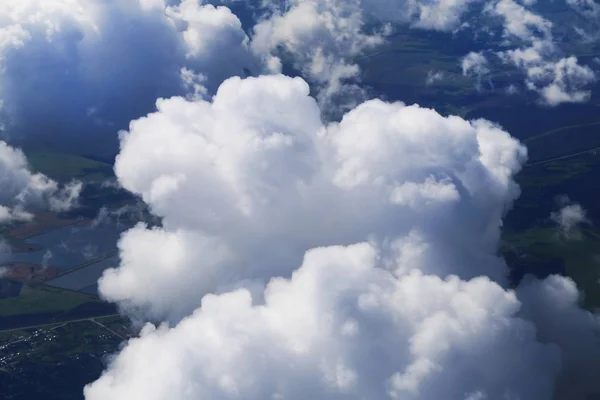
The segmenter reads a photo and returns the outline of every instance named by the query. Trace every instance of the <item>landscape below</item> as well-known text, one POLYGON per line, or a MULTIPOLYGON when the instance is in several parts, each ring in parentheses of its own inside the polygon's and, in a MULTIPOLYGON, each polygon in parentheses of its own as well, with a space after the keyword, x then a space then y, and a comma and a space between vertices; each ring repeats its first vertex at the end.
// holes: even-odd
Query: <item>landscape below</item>
MULTIPOLYGON (((446 35, 399 28, 387 44, 372 54, 364 54, 357 61, 364 73, 363 82, 373 96, 434 108, 446 115, 456 114, 468 119, 485 118, 498 123, 528 146, 529 160, 517 177, 522 193, 506 216, 499 253, 507 260, 513 285, 529 273, 541 277, 553 274, 562 274, 571 277, 583 292, 584 306, 590 309, 600 308, 600 189, 597 183, 600 167, 600 92, 594 87, 592 98, 587 104, 563 105, 553 108, 540 106, 532 95, 511 96, 486 88, 475 89, 472 79, 462 76, 459 59, 474 45, 446 35), (566 194, 587 211, 587 222, 576 237, 563 236, 549 216, 558 208, 558 199, 566 194), (444 79, 429 85, 425 84, 428 74, 443 71, 444 79)), ((98 297, 96 282, 105 269, 118 265, 117 241, 120 234, 138 221, 137 213, 124 214, 122 218, 97 219, 101 209, 109 212, 129 207, 139 207, 138 200, 124 191, 103 184, 114 179, 111 162, 87 157, 88 150, 50 150, 38 145, 25 143, 24 148, 32 168, 60 182, 78 179, 85 183, 80 208, 65 214, 37 212, 34 221, 0 227, 0 236, 12 249, 11 253, 0 254, 0 265, 7 273, 0 280, 0 387, 9 395, 1 400, 44 398, 50 400, 82 398, 81 388, 98 377, 103 369, 106 356, 117 351, 121 342, 134 334, 127 321, 119 315, 115 306, 104 302, 98 297)), ((506 86, 523 78, 518 71, 506 71, 503 65, 491 65, 490 77, 497 86, 506 86)), ((600 54, 596 44, 590 43, 567 49, 581 60, 588 60, 600 54)))

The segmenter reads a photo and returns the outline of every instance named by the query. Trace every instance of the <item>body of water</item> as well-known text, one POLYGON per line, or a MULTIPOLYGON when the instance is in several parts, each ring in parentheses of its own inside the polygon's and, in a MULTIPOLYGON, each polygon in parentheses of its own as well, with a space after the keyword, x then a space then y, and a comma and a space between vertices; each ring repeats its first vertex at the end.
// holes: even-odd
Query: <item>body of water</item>
POLYGON ((96 226, 78 227, 70 226, 57 229, 32 238, 26 242, 39 245, 41 249, 37 251, 0 254, 0 262, 23 262, 50 266, 66 270, 116 250, 119 237, 127 228, 113 224, 103 224, 96 226))
POLYGON ((111 257, 58 277, 47 282, 48 285, 71 290, 81 291, 88 294, 97 294, 97 281, 101 276, 105 269, 118 266, 119 262, 118 256, 116 255, 111 257))

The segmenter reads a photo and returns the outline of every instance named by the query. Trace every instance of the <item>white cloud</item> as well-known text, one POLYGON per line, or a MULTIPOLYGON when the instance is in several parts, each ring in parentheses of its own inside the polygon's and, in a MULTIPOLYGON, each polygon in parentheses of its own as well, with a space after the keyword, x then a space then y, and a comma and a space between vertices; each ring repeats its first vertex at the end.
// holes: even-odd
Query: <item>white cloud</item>
POLYGON ((567 4, 569 5, 578 12, 584 15, 593 18, 597 18, 600 14, 600 5, 593 0, 566 0, 567 4))
POLYGON ((129 132, 122 133, 116 172, 122 186, 140 196, 163 221, 162 228, 135 227, 120 239, 121 267, 107 271, 99 284, 101 293, 137 318, 167 322, 158 328, 150 324, 114 358, 101 378, 85 388, 86 400, 133 398, 160 400, 168 398, 329 399, 399 398, 406 399, 582 399, 599 389, 594 379, 598 361, 598 317, 578 308, 576 286, 566 278, 552 277, 544 281, 526 281, 515 293, 503 287, 505 266, 497 254, 501 218, 519 191, 512 178, 525 160, 525 149, 500 128, 488 122, 440 116, 434 110, 370 100, 346 114, 340 123, 325 124, 304 80, 278 76, 226 80, 212 101, 174 98, 157 102, 157 112, 132 122, 129 132))
POLYGON ((368 34, 364 32, 365 18, 360 3, 337 0, 311 0, 305 1, 291 0, 284 2, 283 9, 275 11, 270 17, 263 20, 255 26, 252 41, 252 47, 255 53, 263 56, 273 72, 280 72, 285 58, 291 56, 291 63, 314 83, 321 87, 320 98, 323 103, 335 102, 334 96, 344 97, 348 92, 361 91, 356 85, 346 84, 349 79, 358 78, 359 68, 351 60, 364 50, 383 43, 383 33, 368 34))
POLYGON ((463 76, 471 76, 476 78, 475 88, 478 90, 482 90, 481 81, 482 77, 490 72, 488 60, 481 52, 469 52, 466 56, 462 58, 461 64, 463 76))
POLYGON ((189 89, 189 72, 203 77, 202 86, 212 94, 222 80, 234 75, 262 72, 262 67, 249 48, 248 39, 237 17, 226 7, 218 7, 195 0, 186 0, 175 6, 167 6, 161 1, 124 0, 120 1, 78 0, 3 0, 0 6, 0 97, 4 102, 3 112, 9 129, 15 135, 59 135, 71 142, 88 143, 90 139, 102 135, 101 144, 116 144, 110 140, 119 127, 125 127, 130 120, 151 111, 156 97, 183 94, 189 89))
POLYGON ((562 57, 555 43, 552 32, 553 23, 512 0, 501 0, 493 5, 488 5, 488 12, 501 17, 504 21, 504 35, 507 40, 517 39, 528 43, 518 48, 496 53, 505 62, 511 63, 524 71, 526 75, 526 88, 539 93, 544 104, 554 106, 564 103, 574 103, 587 101, 591 93, 585 88, 596 80, 596 75, 589 67, 580 65, 576 57, 562 57))
POLYGON ((465 399, 478 393, 481 399, 548 399, 552 396, 554 380, 560 369, 560 353, 555 345, 537 343, 535 326, 517 316, 520 306, 516 296, 483 277, 466 282, 454 277, 443 279, 415 271, 397 277, 383 268, 381 256, 373 246, 365 243, 352 246, 322 248, 309 251, 291 280, 273 279, 266 288, 264 305, 253 306, 250 292, 243 290, 205 297, 200 308, 174 328, 146 326, 139 338, 131 340, 100 379, 85 389, 86 400, 137 399, 231 399, 235 398, 264 399, 465 399))
POLYGON ((520 315, 534 323, 538 330, 537 339, 543 343, 554 343, 561 349, 563 370, 557 381, 556 399, 589 399, 591 393, 598 395, 600 391, 600 384, 596 377, 596 373, 600 368, 600 319, 598 314, 593 314, 580 308, 581 296, 574 282, 566 277, 552 276, 542 281, 532 279, 522 284, 517 293, 523 304, 520 315))
POLYGON ((551 214, 551 220, 555 222, 558 226, 562 235, 568 238, 578 238, 580 235, 579 229, 582 224, 589 223, 586 213, 582 206, 576 203, 571 203, 567 198, 565 203, 562 206, 559 211, 553 212, 551 214))
POLYGON ((515 95, 520 93, 520 90, 514 84, 510 84, 505 90, 505 93, 509 95, 515 95))
POLYGON ((445 243, 444 263, 438 262, 439 253, 433 249, 422 254, 421 262, 424 272, 453 273, 467 279, 485 273, 502 282, 505 271, 504 262, 494 255, 502 215, 519 191, 511 178, 525 159, 525 149, 499 128, 486 121, 469 122, 457 117, 443 117, 431 109, 374 101, 366 102, 346 115, 341 122, 323 126, 316 102, 308 96, 309 86, 300 79, 273 76, 247 80, 231 79, 223 84, 211 103, 174 98, 157 102, 158 112, 133 122, 128 133, 123 133, 115 170, 122 187, 140 196, 163 221, 163 229, 140 226, 126 233, 120 243, 122 263, 120 269, 107 271, 100 282, 100 291, 106 298, 132 308, 146 310, 151 317, 177 320, 197 307, 203 294, 224 289, 244 279, 264 281, 273 276, 288 276, 299 263, 305 251, 315 246, 356 243, 372 236, 377 242, 390 242, 413 232, 429 243, 445 243))
POLYGON ((532 12, 513 0, 500 0, 495 3, 488 3, 490 7, 489 11, 504 18, 504 35, 509 38, 513 36, 526 41, 530 41, 539 37, 546 38, 550 38, 552 35, 551 31, 552 27, 552 23, 544 18, 532 12))
POLYGON ((405 23, 410 24, 413 28, 450 32, 460 27, 464 13, 468 10, 471 5, 483 2, 480 0, 362 0, 361 4, 367 15, 380 21, 386 22, 405 23))
POLYGON ((0 199, 0 223, 9 222, 17 220, 29 220, 33 215, 29 212, 39 208, 48 208, 54 211, 65 211, 76 205, 82 186, 80 182, 72 182, 61 187, 58 183, 39 173, 34 173, 30 171, 26 158, 22 151, 9 146, 6 142, 0 141, 0 199))
POLYGON ((576 57, 567 57, 559 60, 544 71, 528 72, 530 76, 534 76, 534 80, 542 79, 545 75, 551 75, 551 80, 549 84, 541 89, 541 93, 546 102, 550 105, 555 105, 568 102, 571 103, 585 102, 592 96, 590 91, 579 89, 596 80, 596 75, 589 67, 579 65, 576 57))
MULTIPOLYGON (((279 72, 283 61, 291 64, 312 83, 321 89, 317 92, 321 104, 329 106, 333 104, 352 105, 352 100, 364 98, 364 93, 355 83, 360 80, 360 70, 355 62, 356 57, 368 49, 381 44, 396 24, 407 24, 414 28, 452 32, 467 24, 477 28, 489 17, 502 19, 504 43, 510 49, 496 53, 505 62, 513 64, 526 73, 526 88, 539 93, 542 103, 552 106, 568 102, 584 102, 591 96, 587 87, 597 79, 590 67, 579 65, 576 58, 563 55, 556 44, 552 34, 553 22, 530 10, 535 1, 494 0, 486 2, 478 0, 435 0, 431 1, 377 0, 348 1, 336 0, 289 0, 278 3, 272 16, 263 19, 255 28, 252 47, 256 53, 266 58, 273 71, 279 72), (480 7, 485 11, 483 16, 477 13, 481 21, 463 20, 468 11, 473 11, 475 6, 480 7)), ((489 70, 481 52, 472 52, 463 59, 463 73, 476 76, 479 89, 481 76, 489 70)))
POLYGON ((181 35, 186 46, 186 58, 185 67, 202 74, 208 78, 208 89, 213 93, 224 79, 237 75, 242 76, 246 74, 242 68, 247 68, 249 73, 257 73, 262 71, 262 67, 252 55, 249 48, 249 39, 242 28, 240 20, 227 7, 205 4, 197 0, 183 0, 179 5, 166 8, 166 16, 183 29, 181 35))
POLYGON ((356 57, 365 51, 383 43, 386 37, 390 33, 392 24, 408 24, 415 28, 449 32, 459 27, 461 18, 471 5, 481 0, 441 0, 425 1, 403 0, 363 0, 357 1, 335 0, 287 0, 280 2, 274 2, 272 15, 263 19, 255 26, 252 47, 256 53, 266 58, 266 62, 274 72, 280 72, 283 64, 287 62, 299 70, 306 79, 320 88, 318 95, 321 104, 328 106, 332 105, 353 106, 353 101, 365 96, 361 89, 355 81, 360 79, 360 70, 354 61, 356 57))
POLYGON ((436 72, 432 71, 428 71, 428 73, 426 79, 426 85, 429 86, 433 85, 437 82, 442 81, 445 77, 445 75, 443 71, 438 71, 436 72))
MULTIPOLYGON (((292 0, 258 24, 251 42, 230 10, 189 0, 168 8, 162 0, 133 0, 109 3, 90 0, 10 0, 0 4, 0 62, 3 68, 0 92, 12 123, 57 115, 75 132, 87 127, 64 116, 93 117, 97 121, 130 121, 132 113, 146 114, 147 104, 133 111, 128 105, 172 94, 188 95, 157 101, 157 111, 135 121, 120 136, 121 151, 115 166, 120 186, 141 197, 162 222, 160 228, 139 225, 125 233, 119 243, 121 266, 107 271, 99 283, 101 293, 136 319, 167 322, 158 328, 149 325, 116 356, 102 377, 86 388, 86 400, 234 398, 263 399, 349 398, 456 399, 551 399, 581 399, 598 389, 593 382, 598 360, 597 317, 577 307, 577 289, 564 277, 524 283, 515 293, 505 288, 506 265, 497 252, 502 217, 520 191, 512 179, 526 159, 526 149, 494 123, 442 116, 434 110, 373 100, 354 108, 338 123, 325 124, 305 81, 281 76, 226 80, 216 92, 222 78, 261 70, 263 61, 275 72, 287 60, 321 88, 321 104, 340 94, 360 94, 361 88, 350 82, 360 75, 353 58, 381 42, 389 31, 380 23, 399 22, 426 29, 450 30, 456 27, 471 1, 392 2, 388 1, 292 0), (378 17, 381 30, 367 33, 364 27, 378 17)), ((527 45, 502 56, 527 72, 527 86, 545 96, 547 102, 580 101, 584 85, 595 78, 574 59, 557 57, 548 22, 510 0, 500 0, 497 14, 505 18, 505 38, 529 41, 527 45)), ((11 218, 37 202, 60 210, 74 198, 78 185, 61 188, 48 178, 28 171, 23 154, 7 146, 6 186, 17 194, 0 203, 11 218)), ((484 74, 485 63, 478 57, 466 61, 465 73, 484 74)))
POLYGON ((481 53, 475 52, 469 52, 462 60, 462 67, 463 75, 467 76, 473 74, 479 77, 488 73, 489 71, 487 58, 481 53))

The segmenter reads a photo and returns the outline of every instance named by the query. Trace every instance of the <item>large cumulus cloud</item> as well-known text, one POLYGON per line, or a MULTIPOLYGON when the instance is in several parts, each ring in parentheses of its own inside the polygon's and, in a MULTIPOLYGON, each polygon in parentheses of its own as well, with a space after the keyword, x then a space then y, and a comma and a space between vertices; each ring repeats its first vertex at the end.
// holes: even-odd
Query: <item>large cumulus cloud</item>
POLYGON ((315 246, 357 243, 370 237, 398 256, 408 258, 427 272, 454 273, 466 279, 485 273, 502 282, 506 270, 502 260, 494 255, 502 216, 519 190, 511 178, 525 158, 525 149, 498 127, 486 121, 469 122, 457 117, 444 117, 431 110, 399 103, 389 104, 377 100, 364 103, 347 114, 340 123, 323 125, 317 104, 308 94, 308 85, 300 79, 274 76, 243 80, 236 78, 224 82, 212 102, 174 98, 157 102, 158 111, 132 123, 129 131, 121 134, 121 150, 114 169, 123 187, 141 196, 155 214, 163 217, 163 229, 139 226, 126 234, 120 242, 122 265, 118 270, 109 270, 100 282, 100 291, 108 299, 129 307, 145 309, 151 317, 177 320, 198 306, 203 295, 244 279, 264 281, 273 276, 288 276, 299 264, 305 251, 315 246))
POLYGON ((591 371, 598 371, 600 345, 598 317, 579 308, 579 293, 571 280, 559 277, 525 281, 516 292, 504 288, 504 263, 496 255, 502 215, 519 191, 512 179, 526 158, 523 147, 498 127, 486 121, 467 121, 415 106, 369 101, 349 112, 340 123, 324 125, 319 118, 319 110, 304 81, 280 76, 226 80, 211 102, 178 98, 158 101, 158 111, 132 123, 129 132, 123 132, 116 171, 122 186, 140 195, 163 220, 163 228, 136 227, 121 238, 121 267, 106 272, 100 283, 101 293, 137 318, 167 322, 157 327, 149 323, 110 363, 102 378, 85 388, 86 399, 165 398, 333 399, 394 398, 411 399, 581 399, 600 390, 591 371))
MULTIPOLYGON (((231 76, 247 76, 267 71, 280 72, 284 64, 291 65, 310 82, 326 113, 334 109, 351 107, 366 97, 365 89, 359 85, 361 73, 356 60, 362 53, 383 43, 393 24, 407 24, 417 29, 429 29, 450 32, 468 25, 478 30, 479 19, 471 20, 473 7, 486 3, 479 0, 446 1, 363 0, 359 1, 324 0, 262 2, 268 5, 258 17, 258 22, 245 33, 239 19, 226 6, 229 2, 197 0, 172 1, 156 0, 4 0, 0 6, 0 93, 2 122, 12 141, 24 137, 44 137, 48 143, 61 141, 65 144, 98 152, 101 144, 112 149, 114 132, 152 109, 156 98, 183 95, 194 97, 210 97, 222 81, 231 76), (103 138, 89 144, 94 135, 103 138)), ((532 44, 501 52, 502 59, 526 71, 526 86, 540 94, 547 104, 584 101, 590 96, 585 87, 596 79, 594 73, 574 58, 562 56, 550 33, 551 24, 513 0, 489 1, 489 14, 506 19, 506 35, 532 44)))
POLYGON ((201 87, 200 93, 213 93, 220 82, 229 76, 260 72, 260 66, 248 50, 248 40, 237 17, 226 7, 217 7, 200 1, 186 0, 170 7, 162 1, 134 0, 114 1, 76 0, 7 0, 0 3, 0 88, 5 124, 13 139, 24 136, 45 135, 49 141, 65 138, 89 140, 92 134, 105 134, 101 143, 110 143, 117 129, 125 126, 130 120, 151 110, 157 97, 185 93, 201 87))
POLYGON ((562 357, 563 372, 558 378, 556 384, 556 398, 563 399, 584 399, 593 398, 590 393, 597 397, 600 392, 600 384, 597 378, 597 372, 600 367, 600 317, 580 308, 582 297, 573 281, 557 276, 552 276, 543 281, 530 279, 522 283, 516 292, 524 304, 520 314, 534 323, 538 329, 537 339, 543 343, 554 343, 561 349, 562 357))
POLYGON ((203 398, 220 399, 366 399, 550 399, 555 378, 560 368, 560 353, 555 345, 537 343, 535 326, 517 316, 520 304, 515 295, 482 277, 466 282, 452 276, 445 280, 416 271, 396 276, 388 271, 384 261, 373 246, 364 243, 346 247, 333 247, 311 250, 290 280, 274 279, 266 288, 264 305, 253 306, 250 292, 240 290, 219 296, 209 295, 203 299, 202 307, 173 329, 147 326, 138 339, 132 340, 99 380, 86 388, 86 400, 105 400, 125 398, 154 400, 172 398, 183 400, 203 398))
MULTIPOLYGON (((352 108, 339 122, 323 123, 322 111, 304 80, 276 75, 245 79, 227 77, 280 70, 287 61, 319 88, 320 105, 361 97, 355 57, 386 39, 388 22, 444 31, 456 29, 473 1, 385 1, 289 0, 272 7, 247 38, 237 17, 229 9, 191 0, 167 4, 161 0, 96 1, 92 0, 9 0, 0 4, 0 93, 7 128, 16 133, 45 129, 75 134, 113 131, 134 117, 127 131, 121 133, 115 171, 121 186, 140 197, 163 223, 152 228, 141 224, 125 233, 119 243, 121 266, 106 271, 99 283, 100 293, 134 319, 150 323, 116 355, 101 378, 84 390, 87 400, 232 398, 323 399, 401 398, 406 399, 581 399, 600 390, 594 379, 600 363, 597 316, 579 308, 579 293, 571 280, 559 277, 525 281, 515 292, 506 288, 506 264, 497 254, 502 218, 520 192, 513 179, 526 159, 526 149, 500 127, 486 120, 468 121, 414 105, 371 100, 352 108), (141 118, 159 96, 155 111, 141 118)), ((562 57, 554 43, 550 23, 527 10, 531 2, 491 1, 487 15, 503 18, 505 39, 525 42, 522 47, 500 53, 502 59, 524 69, 528 87, 542 95, 548 104, 587 99, 584 86, 596 77, 573 58, 562 57)), ((43 202, 57 209, 73 200, 77 185, 63 190, 46 177, 29 172, 22 152, 0 146, 13 189, 6 192, 24 202, 43 202)), ((465 59, 465 73, 485 74, 484 59, 473 54, 465 59)), ((4 203, 9 216, 21 216, 22 203, 4 203)))

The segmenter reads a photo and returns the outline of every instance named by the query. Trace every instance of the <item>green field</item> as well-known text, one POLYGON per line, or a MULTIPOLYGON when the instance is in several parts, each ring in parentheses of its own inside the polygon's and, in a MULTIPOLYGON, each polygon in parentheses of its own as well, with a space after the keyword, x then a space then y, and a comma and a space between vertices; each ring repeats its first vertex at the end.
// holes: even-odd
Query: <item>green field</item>
POLYGON ((0 317, 14 316, 28 314, 49 313, 64 312, 86 303, 93 302, 99 302, 99 298, 85 294, 59 289, 47 286, 35 286, 24 285, 18 297, 0 299, 0 317))
POLYGON ((524 188, 536 187, 541 188, 560 184, 576 177, 593 171, 600 166, 600 148, 592 150, 571 156, 567 156, 563 158, 537 164, 526 165, 522 172, 517 176, 518 183, 524 188))
MULTIPOLYGON (((105 366, 105 357, 116 352, 124 339, 118 334, 113 333, 113 327, 109 328, 104 324, 110 320, 117 324, 115 317, 107 317, 75 321, 18 331, 0 332, 0 346, 4 346, 2 357, 0 361, 0 392, 11 394, 7 399, 35 399, 48 398, 48 393, 53 394, 52 399, 65 400, 82 398, 82 388, 88 383, 98 378, 105 366)), ((119 323, 122 331, 132 334, 126 321, 121 319, 119 323)))
POLYGON ((32 152, 27 154, 27 157, 31 167, 34 171, 42 173, 58 181, 68 181, 73 179, 77 179, 87 181, 94 181, 103 180, 113 176, 112 165, 76 155, 62 153, 46 152, 32 152))
POLYGON ((524 142, 533 156, 529 158, 532 163, 564 156, 577 153, 591 149, 600 147, 600 122, 592 122, 590 123, 582 124, 563 127, 551 130, 535 136, 527 138, 524 142))

